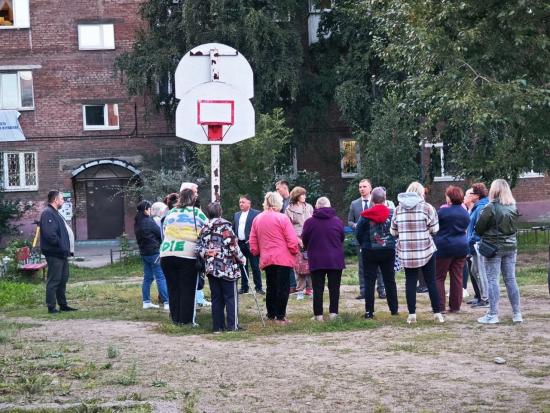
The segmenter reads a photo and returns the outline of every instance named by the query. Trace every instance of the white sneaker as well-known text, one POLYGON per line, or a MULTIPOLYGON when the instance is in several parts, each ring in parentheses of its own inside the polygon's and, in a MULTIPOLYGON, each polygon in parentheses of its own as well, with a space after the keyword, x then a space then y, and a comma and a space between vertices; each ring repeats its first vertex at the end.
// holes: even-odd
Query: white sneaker
POLYGON ((159 305, 154 304, 150 302, 143 302, 143 309, 158 309, 159 307, 159 305))
POLYGON ((522 323, 523 321, 522 314, 519 312, 513 314, 513 323, 522 323))
POLYGON ((304 294, 303 292, 299 292, 297 295, 296 299, 299 300, 303 300, 304 298, 304 294))
POLYGON ((470 296, 470 295, 467 289, 463 289, 463 298, 466 298, 470 296))
POLYGON ((487 314, 482 317, 478 319, 478 323, 485 324, 495 324, 499 323, 499 319, 497 315, 496 315, 487 314))
POLYGON ((434 313, 434 321, 439 323, 443 323, 446 321, 441 313, 434 313))
POLYGON ((329 319, 332 320, 334 320, 338 318, 338 314, 336 313, 330 313, 329 315, 329 319))
POLYGON ((170 303, 164 303, 163 310, 164 308, 164 311, 168 312, 170 311, 169 304, 170 303))
POLYGON ((318 315, 320 316, 314 316, 310 319, 313 321, 317 321, 320 322, 324 321, 322 315, 318 315))
POLYGON ((409 314, 407 319, 407 323, 409 324, 418 322, 417 321, 416 314, 409 314))

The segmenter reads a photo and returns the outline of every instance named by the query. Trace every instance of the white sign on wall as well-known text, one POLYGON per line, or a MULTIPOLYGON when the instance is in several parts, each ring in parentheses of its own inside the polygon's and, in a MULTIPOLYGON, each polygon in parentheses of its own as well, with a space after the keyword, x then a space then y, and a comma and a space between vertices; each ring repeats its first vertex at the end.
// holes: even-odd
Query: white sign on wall
POLYGON ((16 110, 0 110, 0 141, 4 142, 15 141, 22 141, 26 139, 21 128, 18 120, 20 113, 16 110))

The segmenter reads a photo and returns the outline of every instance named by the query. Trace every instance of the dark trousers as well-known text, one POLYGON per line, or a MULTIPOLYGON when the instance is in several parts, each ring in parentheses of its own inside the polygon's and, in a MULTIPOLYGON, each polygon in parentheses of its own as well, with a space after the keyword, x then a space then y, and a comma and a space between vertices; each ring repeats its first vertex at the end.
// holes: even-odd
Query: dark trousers
MULTIPOLYGON (((259 267, 259 257, 253 255, 250 251, 248 242, 238 241, 239 248, 240 248, 247 261, 246 265, 244 266, 249 277, 250 277, 250 272, 248 271, 249 265, 248 267, 249 262, 252 270, 253 279, 256 291, 262 290, 262 282, 261 271, 259 267)), ((243 273, 241 279, 241 287, 244 291, 248 291, 249 287, 249 280, 243 273)))
POLYGON ((465 256, 460 257, 436 257, 436 284, 439 295, 439 312, 445 311, 445 282, 447 274, 449 272, 450 281, 449 304, 450 310, 455 312, 459 311, 463 298, 462 279, 465 256))
POLYGON ((341 280, 342 270, 316 270, 311 272, 313 291, 313 309, 315 317, 323 315, 323 296, 325 284, 325 275, 328 279, 329 301, 329 313, 338 314, 338 310, 341 280))
POLYGON ((56 300, 60 307, 67 307, 66 292, 66 286, 69 276, 69 267, 67 258, 60 258, 52 256, 46 256, 47 266, 48 264, 46 288, 46 303, 49 308, 56 308, 56 300))
POLYGON ((386 293, 386 297, 389 309, 392 314, 397 314, 398 310, 398 301, 395 277, 394 262, 395 264, 395 251, 392 249, 382 249, 380 250, 362 250, 362 257, 365 273, 365 311, 368 313, 374 313, 375 286, 379 271, 381 272, 384 282, 386 293))
POLYGON ((238 303, 237 280, 231 281, 226 280, 209 275, 208 277, 211 294, 211 303, 213 327, 213 331, 232 330, 237 330, 238 326, 238 303), (224 310, 226 311, 227 317, 225 317, 224 310))
POLYGON ((437 288, 435 282, 435 256, 432 256, 428 262, 424 266, 416 268, 405 268, 406 284, 406 293, 407 305, 409 314, 416 314, 416 285, 419 271, 421 270, 428 290, 433 312, 436 313, 439 311, 439 298, 437 288))
POLYGON ((289 294, 289 285, 290 267, 275 265, 265 267, 266 277, 266 301, 267 317, 270 319, 284 320, 286 316, 286 310, 289 294))
MULTIPOLYGON (((360 287, 360 295, 365 296, 365 270, 363 261, 362 256, 361 248, 357 247, 358 261, 358 275, 360 287)), ((380 271, 377 274, 377 290, 379 294, 382 294, 385 290, 384 280, 380 271)))
POLYGON ((196 259, 189 259, 170 256, 161 258, 161 266, 167 282, 169 302, 170 304, 170 315, 173 322, 179 324, 195 323, 195 298, 198 281, 198 275, 195 264, 196 259))
POLYGON ((463 289, 467 289, 468 284, 469 272, 468 267, 466 263, 467 260, 465 260, 465 263, 463 267, 462 284, 463 289))

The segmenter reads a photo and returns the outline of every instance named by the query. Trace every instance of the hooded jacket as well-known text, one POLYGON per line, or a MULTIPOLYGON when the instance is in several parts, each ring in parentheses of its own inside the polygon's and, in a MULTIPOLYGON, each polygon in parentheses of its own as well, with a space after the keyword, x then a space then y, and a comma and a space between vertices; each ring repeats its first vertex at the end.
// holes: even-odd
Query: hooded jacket
POLYGON ((475 232, 481 236, 481 239, 497 246, 499 252, 509 252, 517 249, 517 242, 516 238, 517 228, 517 223, 519 215, 515 204, 511 205, 502 205, 499 200, 495 199, 484 207, 475 226, 475 232))
POLYGON ((439 226, 438 217, 435 209, 416 193, 412 192, 406 192, 398 195, 399 204, 396 209, 392 220, 390 232, 394 237, 398 238, 396 246, 396 251, 401 261, 404 268, 416 268, 424 266, 431 258, 437 249, 432 238, 439 230, 439 226))
POLYGON ((345 235, 342 221, 337 217, 334 209, 329 207, 324 208, 319 208, 314 211, 312 217, 305 221, 302 233, 302 239, 304 246, 308 253, 309 266, 310 271, 321 270, 341 270, 345 268, 343 243, 345 235))
POLYGON ((377 204, 362 212, 356 228, 356 237, 362 249, 370 250, 391 249, 395 249, 395 240, 390 232, 392 213, 390 209, 383 204, 377 204))
POLYGON ((479 200, 475 204, 470 212, 470 223, 467 230, 467 234, 469 246, 469 251, 472 255, 476 254, 475 250, 472 246, 477 242, 479 242, 481 238, 475 231, 475 226, 479 218, 480 214, 482 210, 489 202, 487 196, 479 200))
POLYGON ((230 222, 222 218, 215 218, 210 221, 202 228, 196 244, 196 253, 202 257, 205 261, 205 274, 218 278, 222 278, 229 281, 233 281, 241 276, 240 269, 240 265, 244 263, 244 257, 238 245, 238 240, 233 230, 230 222), (207 249, 217 249, 218 253, 214 256, 207 256, 207 249))

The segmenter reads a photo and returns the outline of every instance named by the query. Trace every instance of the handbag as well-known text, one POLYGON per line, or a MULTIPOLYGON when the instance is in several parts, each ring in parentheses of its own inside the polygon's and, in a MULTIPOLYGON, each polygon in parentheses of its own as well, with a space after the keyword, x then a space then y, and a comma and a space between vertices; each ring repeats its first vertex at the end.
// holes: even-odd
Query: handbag
POLYGON ((295 267, 294 268, 295 272, 299 275, 306 275, 310 273, 309 266, 309 264, 307 256, 307 252, 303 251, 305 252, 299 252, 296 257, 295 267))
POLYGON ((478 249, 479 253, 483 256, 487 258, 492 258, 497 255, 498 249, 498 241, 499 227, 499 223, 497 219, 496 221, 496 207, 495 209, 495 218, 497 226, 496 225, 497 233, 497 237, 496 244, 489 243, 489 242, 482 238, 479 244, 478 249))

